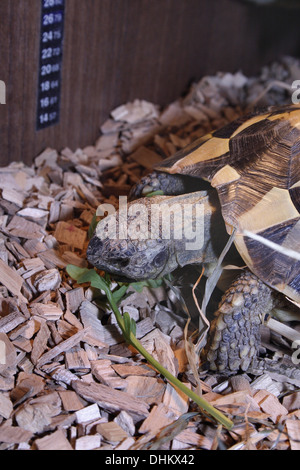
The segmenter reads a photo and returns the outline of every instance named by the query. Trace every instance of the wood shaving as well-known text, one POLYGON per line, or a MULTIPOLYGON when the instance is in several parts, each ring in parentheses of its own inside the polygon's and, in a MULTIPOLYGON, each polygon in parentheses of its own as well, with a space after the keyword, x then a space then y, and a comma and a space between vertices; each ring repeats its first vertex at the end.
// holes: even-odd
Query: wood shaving
MULTIPOLYGON (((145 287, 141 293, 131 290, 121 304, 121 310, 130 312, 137 322, 137 337, 158 360, 189 387, 195 390, 200 380, 203 397, 222 410, 234 421, 234 427, 230 432, 220 427, 164 380, 133 350, 126 345, 111 312, 105 305, 104 298, 87 284, 78 286, 67 274, 65 268, 68 263, 87 268, 85 253, 88 241, 87 232, 98 205, 105 202, 118 206, 118 195, 125 194, 156 163, 204 134, 229 122, 250 110, 254 102, 260 106, 290 103, 289 85, 300 75, 300 62, 292 58, 283 59, 263 68, 259 77, 246 77, 241 71, 235 74, 223 73, 205 77, 192 85, 187 95, 162 109, 157 105, 140 99, 118 107, 101 127, 101 133, 95 143, 78 150, 47 148, 35 158, 31 167, 14 162, 0 171, 0 449, 77 450, 103 449, 132 450, 157 448, 173 450, 214 449, 299 449, 300 425, 299 374, 295 373, 290 360, 293 353, 300 359, 291 343, 291 337, 282 337, 280 329, 264 335, 262 352, 269 360, 265 366, 230 378, 203 371, 195 381, 184 347, 184 329, 187 318, 174 292, 166 287, 152 289, 145 287), (198 411, 185 422, 179 420, 181 414, 198 411)), ((287 322, 286 326, 295 330, 295 339, 299 337, 300 321, 287 322)), ((190 335, 194 328, 191 323, 188 330, 190 335)))

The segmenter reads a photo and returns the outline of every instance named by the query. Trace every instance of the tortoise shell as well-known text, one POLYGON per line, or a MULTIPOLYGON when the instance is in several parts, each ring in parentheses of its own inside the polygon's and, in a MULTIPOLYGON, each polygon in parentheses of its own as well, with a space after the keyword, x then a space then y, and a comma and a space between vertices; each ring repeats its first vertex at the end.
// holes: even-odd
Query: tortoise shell
POLYGON ((218 192, 227 231, 230 235, 235 228, 235 244, 240 254, 252 272, 267 284, 294 300, 300 303, 300 261, 294 257, 288 256, 244 234, 245 230, 260 236, 269 241, 300 254, 300 105, 291 105, 279 108, 270 108, 266 111, 242 117, 220 129, 197 140, 161 164, 157 169, 168 173, 189 175, 209 181, 218 192))

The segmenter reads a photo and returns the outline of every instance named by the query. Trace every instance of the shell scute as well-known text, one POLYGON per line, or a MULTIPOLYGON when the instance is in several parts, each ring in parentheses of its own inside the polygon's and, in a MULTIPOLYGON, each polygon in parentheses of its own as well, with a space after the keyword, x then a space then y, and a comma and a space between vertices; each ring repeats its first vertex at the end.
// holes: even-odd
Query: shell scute
POLYGON ((262 113, 256 113, 243 117, 221 129, 199 139, 173 156, 157 168, 170 173, 179 173, 208 180, 217 190, 221 204, 222 212, 229 233, 236 228, 236 245, 241 255, 252 271, 267 284, 286 294, 294 300, 300 302, 300 262, 244 235, 244 229, 255 233, 281 246, 300 252, 300 106, 291 105, 279 108, 272 108, 262 113))

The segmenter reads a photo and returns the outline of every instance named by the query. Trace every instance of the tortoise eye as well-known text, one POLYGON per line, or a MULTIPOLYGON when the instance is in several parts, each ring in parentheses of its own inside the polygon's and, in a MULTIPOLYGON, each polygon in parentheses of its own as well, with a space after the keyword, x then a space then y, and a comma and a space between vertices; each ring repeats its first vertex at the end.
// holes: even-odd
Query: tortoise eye
POLYGON ((167 257, 167 251, 162 251, 156 255, 153 260, 153 264, 155 267, 159 267, 164 264, 165 264, 167 257))

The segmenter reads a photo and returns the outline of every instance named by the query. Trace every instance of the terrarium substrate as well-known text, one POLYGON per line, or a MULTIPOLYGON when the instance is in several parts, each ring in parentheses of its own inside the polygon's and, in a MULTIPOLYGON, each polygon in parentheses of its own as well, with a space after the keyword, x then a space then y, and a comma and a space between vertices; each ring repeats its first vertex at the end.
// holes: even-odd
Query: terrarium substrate
MULTIPOLYGON (((131 348, 125 344, 113 314, 105 304, 105 298, 87 284, 79 285, 67 275, 65 268, 69 264, 88 268, 85 254, 88 241, 87 233, 97 207, 105 201, 118 206, 118 195, 127 195, 131 187, 159 161, 171 155, 198 137, 229 122, 257 106, 291 103, 291 94, 283 84, 290 84, 300 76, 300 62, 291 58, 286 58, 262 69, 258 77, 247 77, 242 73, 221 73, 203 78, 192 86, 186 95, 164 108, 140 99, 114 109, 109 119, 101 125, 99 137, 96 143, 82 149, 47 149, 35 159, 31 167, 19 162, 0 169, 0 294, 1 300, 0 333, 0 449, 132 449, 254 449, 300 449, 300 373, 290 359, 294 351, 288 339, 263 327, 261 354, 267 361, 265 369, 241 373, 228 377, 219 373, 204 372, 199 376, 203 397, 231 418, 235 424, 231 432, 221 428, 183 395, 174 389, 131 348), (178 417, 190 411, 200 412, 188 420, 184 430, 178 417)), ((193 375, 193 368, 186 356, 184 333, 187 318, 176 302, 173 291, 164 285, 157 288, 144 287, 141 293, 132 289, 120 305, 121 311, 127 311, 137 324, 137 335, 144 347, 170 371, 190 387, 199 391, 199 378, 193 375)), ((285 324, 300 335, 300 320, 285 324)), ((11 156, 22 162, 22 155, 11 156)))

